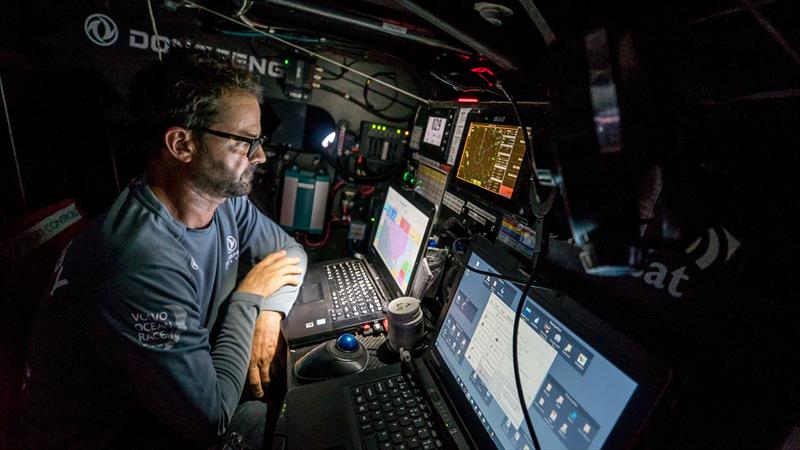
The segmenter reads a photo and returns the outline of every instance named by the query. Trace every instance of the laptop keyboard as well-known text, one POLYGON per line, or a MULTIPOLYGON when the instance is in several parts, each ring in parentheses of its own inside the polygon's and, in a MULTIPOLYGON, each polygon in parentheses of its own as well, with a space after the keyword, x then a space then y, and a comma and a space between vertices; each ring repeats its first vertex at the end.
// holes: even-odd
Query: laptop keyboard
POLYGON ((331 291, 332 307, 329 311, 331 320, 335 321, 356 318, 383 311, 381 301, 375 288, 370 281, 366 268, 358 261, 345 261, 340 263, 326 265, 325 269, 331 291))
POLYGON ((366 449, 418 449, 430 450, 442 448, 443 444, 434 428, 430 407, 409 374, 392 377, 352 388, 352 394, 362 441, 366 449))

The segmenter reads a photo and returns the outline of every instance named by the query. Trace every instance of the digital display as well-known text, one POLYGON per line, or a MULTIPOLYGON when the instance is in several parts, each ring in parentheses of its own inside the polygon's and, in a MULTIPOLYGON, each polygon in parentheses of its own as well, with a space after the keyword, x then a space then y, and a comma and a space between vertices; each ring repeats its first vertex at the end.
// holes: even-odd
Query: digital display
POLYGON ((456 174, 457 178, 480 188, 509 199, 512 197, 518 178, 525 153, 525 143, 521 127, 472 122, 469 127, 462 154, 456 174))
MULTIPOLYGON (((525 402, 541 449, 598 449, 603 446, 638 386, 636 382, 609 361, 602 353, 582 339, 580 331, 571 329, 540 305, 532 292, 525 298, 518 336, 519 368, 525 402)), ((526 425, 515 386, 512 351, 513 325, 516 309, 521 299, 521 289, 512 282, 466 270, 460 280, 437 337, 436 346, 450 372, 498 449, 522 449, 534 447, 526 425)), ((468 263, 469 267, 492 273, 498 272, 485 260, 473 252, 468 263)))
POLYGON ((528 258, 532 258, 534 252, 535 240, 535 231, 514 220, 509 217, 503 217, 500 229, 498 233, 497 240, 508 246, 528 258))
POLYGON ((436 146, 440 146, 446 129, 447 119, 439 117, 433 116, 429 117, 423 139, 423 142, 436 146))
POLYGON ((393 280, 400 289, 403 294, 407 293, 413 271, 419 255, 430 218, 399 193, 390 186, 383 208, 372 245, 375 249, 391 275, 393 280))

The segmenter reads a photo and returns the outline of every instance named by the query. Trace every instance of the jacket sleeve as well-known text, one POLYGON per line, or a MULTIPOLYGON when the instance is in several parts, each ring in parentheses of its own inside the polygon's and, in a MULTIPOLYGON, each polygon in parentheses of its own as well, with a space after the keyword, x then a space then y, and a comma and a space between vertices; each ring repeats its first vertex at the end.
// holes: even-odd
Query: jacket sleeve
MULTIPOLYGON (((247 197, 239 197, 232 200, 239 232, 242 252, 241 263, 250 265, 262 259, 269 254, 281 250, 286 250, 288 256, 300 258, 301 274, 301 282, 306 272, 307 264, 307 256, 302 246, 291 237, 273 221, 260 212, 247 197)), ((267 298, 261 309, 283 312, 284 316, 289 313, 297 297, 300 286, 286 285, 267 298)), ((245 270, 249 270, 249 266, 242 266, 242 276, 246 274, 245 270)))
POLYGON ((189 275, 165 264, 147 266, 133 274, 121 275, 104 282, 95 293, 94 301, 86 302, 84 330, 95 347, 118 372, 139 405, 182 437, 203 444, 211 443, 224 432, 236 408, 245 380, 254 325, 263 297, 252 294, 233 293, 213 350, 209 343, 209 332, 202 325, 193 282, 189 275))

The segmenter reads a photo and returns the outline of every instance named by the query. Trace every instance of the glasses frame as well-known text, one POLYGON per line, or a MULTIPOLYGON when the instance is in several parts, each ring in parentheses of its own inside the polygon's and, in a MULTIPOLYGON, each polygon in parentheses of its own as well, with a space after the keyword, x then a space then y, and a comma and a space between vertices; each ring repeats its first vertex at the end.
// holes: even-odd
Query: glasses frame
POLYGON ((243 136, 220 131, 205 127, 196 127, 195 129, 219 137, 247 143, 249 144, 247 155, 247 159, 252 159, 258 148, 264 144, 268 136, 264 135, 259 137, 253 138, 243 136))

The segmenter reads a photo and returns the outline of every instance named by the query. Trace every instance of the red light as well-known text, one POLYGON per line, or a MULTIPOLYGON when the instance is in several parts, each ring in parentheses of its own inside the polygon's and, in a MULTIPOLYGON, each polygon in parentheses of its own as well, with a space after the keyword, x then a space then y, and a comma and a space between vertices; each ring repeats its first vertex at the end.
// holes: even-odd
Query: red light
POLYGON ((475 73, 488 73, 488 74, 493 76, 495 75, 491 69, 484 67, 476 67, 470 70, 475 73))
POLYGON ((462 103, 475 103, 479 102, 479 99, 475 98, 467 97, 461 97, 457 99, 457 102, 462 103))

